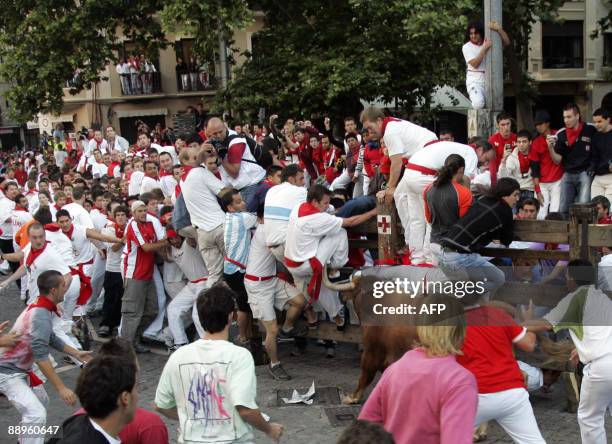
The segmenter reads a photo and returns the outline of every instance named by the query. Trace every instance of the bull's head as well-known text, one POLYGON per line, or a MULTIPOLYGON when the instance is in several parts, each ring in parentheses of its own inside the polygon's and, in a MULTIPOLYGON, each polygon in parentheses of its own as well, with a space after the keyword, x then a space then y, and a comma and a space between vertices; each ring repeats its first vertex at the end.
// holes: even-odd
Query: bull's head
POLYGON ((362 274, 358 271, 355 272, 346 280, 338 282, 331 282, 329 279, 327 265, 324 270, 322 279, 325 286, 334 291, 342 292, 354 290, 358 286, 358 282, 362 274))

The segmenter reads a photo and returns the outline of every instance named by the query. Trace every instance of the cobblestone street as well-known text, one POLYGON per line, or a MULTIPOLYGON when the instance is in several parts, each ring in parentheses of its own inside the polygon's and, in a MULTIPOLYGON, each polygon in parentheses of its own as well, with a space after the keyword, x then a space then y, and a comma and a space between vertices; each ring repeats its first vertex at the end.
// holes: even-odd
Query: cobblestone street
MULTIPOLYGON (((333 359, 325 358, 325 349, 312 342, 308 347, 307 353, 300 358, 290 356, 290 345, 280 345, 281 359, 286 369, 294 378, 290 381, 283 382, 273 381, 263 366, 257 367, 258 385, 258 402, 262 411, 274 421, 284 425, 285 431, 281 442, 294 443, 334 443, 342 431, 345 424, 351 420, 351 413, 358 410, 345 407, 335 415, 328 411, 330 407, 341 407, 340 398, 355 387, 359 374, 359 352, 354 344, 340 344, 333 359), (277 390, 298 388, 304 391, 314 382, 319 396, 311 406, 279 406, 277 390)), ((572 444, 581 442, 575 414, 563 413, 565 390, 563 383, 558 381, 550 394, 533 394, 532 399, 537 419, 545 439, 550 443, 572 444)), ((147 355, 140 355, 140 401, 140 406, 151 410, 157 382, 166 359, 163 355, 151 353, 147 355)), ((7 426, 19 424, 20 416, 3 396, 0 400, 0 443, 16 443, 17 439, 8 435, 7 426)), ((46 386, 50 398, 48 425, 58 425, 77 408, 67 407, 59 398, 53 387, 46 386)), ((23 307, 16 291, 8 291, 0 296, 2 309, 0 319, 14 320, 23 307)), ((79 369, 64 364, 56 353, 60 375, 69 387, 74 388, 79 369)), ((489 426, 489 437, 486 443, 508 443, 513 441, 495 424, 489 426)), ((165 419, 170 435, 170 442, 177 442, 177 423, 165 419)), ((257 442, 270 442, 263 434, 256 432, 257 442)), ((612 422, 608 416, 607 423, 608 436, 612 436, 612 422)))

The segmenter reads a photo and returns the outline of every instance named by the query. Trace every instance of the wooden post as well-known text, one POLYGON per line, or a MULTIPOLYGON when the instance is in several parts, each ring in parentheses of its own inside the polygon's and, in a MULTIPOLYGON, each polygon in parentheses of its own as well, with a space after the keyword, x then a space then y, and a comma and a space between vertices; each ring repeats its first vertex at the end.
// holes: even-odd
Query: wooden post
POLYGON ((391 262, 395 260, 397 252, 398 228, 397 227, 398 215, 394 204, 378 203, 377 206, 377 221, 378 243, 378 252, 379 260, 382 264, 391 262))
POLYGON ((595 224, 597 221, 597 210, 595 204, 588 203, 582 204, 573 204, 570 208, 569 243, 570 247, 570 260, 579 259, 589 260, 594 266, 599 262, 599 253, 597 249, 589 246, 589 237, 588 239, 589 224, 595 224))

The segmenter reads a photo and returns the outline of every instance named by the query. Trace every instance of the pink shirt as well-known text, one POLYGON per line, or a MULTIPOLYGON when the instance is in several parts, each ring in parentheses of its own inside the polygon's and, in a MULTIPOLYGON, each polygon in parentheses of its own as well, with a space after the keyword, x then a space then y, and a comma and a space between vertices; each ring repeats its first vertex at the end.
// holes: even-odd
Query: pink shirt
POLYGON ((454 356, 435 358, 428 358, 422 349, 415 349, 405 353, 402 358, 387 368, 366 402, 359 415, 359 419, 380 423, 393 435, 396 442, 403 443, 436 444, 440 443, 471 444, 477 405, 477 386, 475 378, 470 372, 457 363, 454 356))

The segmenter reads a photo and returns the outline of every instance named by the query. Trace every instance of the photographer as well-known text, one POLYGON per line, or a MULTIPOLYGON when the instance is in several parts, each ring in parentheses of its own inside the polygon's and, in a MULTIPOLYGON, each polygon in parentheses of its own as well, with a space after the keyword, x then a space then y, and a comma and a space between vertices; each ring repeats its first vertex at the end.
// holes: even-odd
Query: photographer
POLYGON ((258 185, 262 182, 265 177, 265 170, 257 164, 256 160, 252 154, 245 138, 239 136, 233 131, 229 131, 222 120, 216 117, 212 117, 208 122, 206 126, 206 134, 208 138, 207 142, 203 144, 204 151, 210 152, 216 150, 221 160, 221 167, 220 169, 223 180, 239 191, 244 201, 248 202, 256 190, 258 185))

